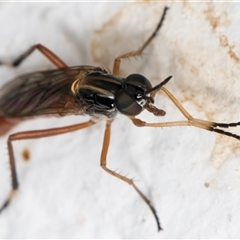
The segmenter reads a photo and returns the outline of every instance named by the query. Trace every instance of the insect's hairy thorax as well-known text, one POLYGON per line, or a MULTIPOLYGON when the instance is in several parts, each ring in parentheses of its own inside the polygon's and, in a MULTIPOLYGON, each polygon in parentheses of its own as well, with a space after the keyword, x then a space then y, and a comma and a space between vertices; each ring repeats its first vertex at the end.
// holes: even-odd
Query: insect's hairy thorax
POLYGON ((102 116, 106 116, 108 118, 114 118, 118 112, 115 105, 115 97, 117 93, 122 87, 123 79, 116 76, 98 71, 96 71, 85 75, 80 81, 73 83, 72 90, 76 97, 76 104, 79 104, 81 107, 81 112, 84 114, 96 117, 102 116))

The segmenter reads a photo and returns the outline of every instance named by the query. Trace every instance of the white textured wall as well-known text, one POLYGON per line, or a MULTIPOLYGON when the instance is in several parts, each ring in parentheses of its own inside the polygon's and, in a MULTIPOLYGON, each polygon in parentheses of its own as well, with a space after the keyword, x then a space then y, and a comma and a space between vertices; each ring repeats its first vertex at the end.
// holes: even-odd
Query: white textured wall
MULTIPOLYGON (((120 115, 113 124, 111 144, 108 157, 109 167, 136 179, 136 183, 153 202, 158 212, 164 230, 158 234, 153 216, 146 205, 130 186, 107 174, 99 166, 99 162, 104 126, 104 122, 85 130, 60 136, 35 140, 16 141, 14 145, 20 188, 19 192, 10 205, 0 216, 0 238, 156 238, 239 238, 240 210, 239 204, 240 186, 240 141, 194 128, 183 127, 164 129, 141 129, 134 127, 126 117, 120 115), (26 148, 30 150, 31 158, 27 163, 22 160, 21 153, 26 148)), ((121 68, 122 77, 136 71, 143 74, 156 84, 169 75, 174 76, 167 87, 195 117, 220 122, 240 122, 240 63, 240 3, 183 3, 166 3, 170 8, 163 28, 141 58, 124 61, 121 68)), ((41 43, 50 48, 69 65, 80 65, 84 64, 101 65, 111 68, 115 57, 120 54, 137 48, 154 29, 161 15, 165 3, 0 3, 0 59, 12 59, 34 43, 41 43)), ((52 65, 38 53, 34 53, 19 69, 0 68, 1 84, 19 74, 31 71, 51 69, 52 65)), ((19 124, 11 132, 60 126, 83 121, 88 118, 74 116, 70 118, 37 119, 19 124)), ((3 202, 8 193, 10 182, 6 145, 7 135, 0 137, 0 201, 3 202)), ((176 109, 163 94, 157 96, 156 105, 167 111, 166 117, 158 119, 143 113, 142 118, 151 121, 174 121, 182 118, 176 109)))

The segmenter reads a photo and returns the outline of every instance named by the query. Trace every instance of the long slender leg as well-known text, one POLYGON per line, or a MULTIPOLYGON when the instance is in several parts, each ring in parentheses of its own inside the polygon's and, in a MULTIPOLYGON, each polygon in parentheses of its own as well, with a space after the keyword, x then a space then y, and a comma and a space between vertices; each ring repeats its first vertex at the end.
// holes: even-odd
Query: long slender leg
POLYGON ((105 130, 103 143, 101 155, 100 164, 103 169, 108 173, 112 175, 117 178, 118 178, 131 185, 137 192, 140 196, 145 202, 149 207, 153 214, 157 223, 157 225, 158 231, 162 230, 160 223, 159 218, 155 209, 151 202, 137 187, 134 183, 132 179, 126 177, 112 170, 107 167, 107 162, 106 157, 107 159, 107 154, 110 142, 111 128, 112 121, 107 121, 105 130))
POLYGON ((158 24, 155 30, 152 34, 147 40, 140 48, 135 51, 129 52, 121 55, 116 58, 114 62, 113 69, 113 74, 118 75, 119 75, 119 71, 121 60, 122 59, 130 58, 131 57, 135 57, 141 55, 145 48, 146 48, 156 35, 158 31, 161 27, 164 21, 165 16, 168 9, 168 7, 165 7, 159 23, 158 24))
POLYGON ((205 130, 217 132, 217 133, 229 136, 237 139, 240 140, 240 136, 223 130, 218 128, 224 128, 240 126, 240 122, 234 123, 219 123, 193 118, 179 102, 166 88, 162 87, 161 89, 169 98, 175 105, 179 110, 185 117, 187 121, 165 122, 157 123, 148 123, 141 120, 137 118, 130 118, 134 125, 141 127, 147 126, 150 127, 163 127, 184 126, 193 126, 199 128, 205 129, 205 130))
POLYGON ((16 140, 30 139, 34 139, 39 138, 52 136, 66 133, 78 130, 92 126, 95 122, 91 120, 86 122, 78 124, 63 127, 40 130, 26 131, 17 133, 10 135, 7 142, 9 155, 9 159, 11 174, 12 184, 12 188, 6 200, 0 209, 0 213, 8 206, 12 198, 15 194, 18 188, 18 182, 15 164, 15 161, 13 147, 12 142, 16 140))
POLYGON ((67 67, 67 65, 57 56, 50 50, 44 46, 40 44, 38 44, 31 46, 31 47, 17 58, 11 62, 8 62, 0 61, 0 65, 6 65, 10 66, 15 67, 19 66, 32 52, 37 49, 38 50, 48 59, 53 63, 56 67, 61 68, 67 67))

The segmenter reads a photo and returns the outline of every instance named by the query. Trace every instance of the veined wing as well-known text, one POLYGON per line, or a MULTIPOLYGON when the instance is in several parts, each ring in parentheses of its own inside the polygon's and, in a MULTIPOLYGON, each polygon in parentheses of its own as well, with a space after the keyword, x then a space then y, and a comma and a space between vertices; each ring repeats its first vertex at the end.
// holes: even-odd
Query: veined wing
POLYGON ((71 86, 74 81, 78 79, 82 79, 85 74, 90 72, 97 71, 105 72, 104 68, 89 66, 77 66, 75 67, 71 67, 45 71, 31 73, 20 76, 8 83, 0 89, 0 116, 7 117, 23 117, 47 114, 60 114, 58 115, 76 114, 80 111, 79 106, 77 107, 75 102, 76 100, 74 95, 71 91, 71 86))

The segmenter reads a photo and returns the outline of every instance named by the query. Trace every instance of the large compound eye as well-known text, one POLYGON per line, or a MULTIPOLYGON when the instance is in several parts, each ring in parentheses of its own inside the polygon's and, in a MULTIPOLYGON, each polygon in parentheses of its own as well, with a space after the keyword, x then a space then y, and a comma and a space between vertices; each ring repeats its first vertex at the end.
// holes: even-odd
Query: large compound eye
POLYGON ((116 107, 120 113, 121 113, 128 116, 135 116, 139 114, 142 110, 142 106, 137 103, 135 99, 127 92, 125 90, 121 89, 122 90, 119 90, 116 96, 115 103, 116 107))
POLYGON ((120 89, 116 95, 115 102, 117 110, 121 113, 128 116, 134 116, 138 115, 142 111, 145 100, 143 99, 144 93, 148 90, 152 89, 151 82, 143 76, 139 74, 131 74, 125 79, 124 84, 124 86, 121 90, 120 89))
POLYGON ((130 75, 126 78, 125 83, 129 83, 129 84, 143 88, 147 89, 145 90, 149 90, 153 87, 152 86, 149 80, 143 76, 139 74, 132 74, 130 75))

